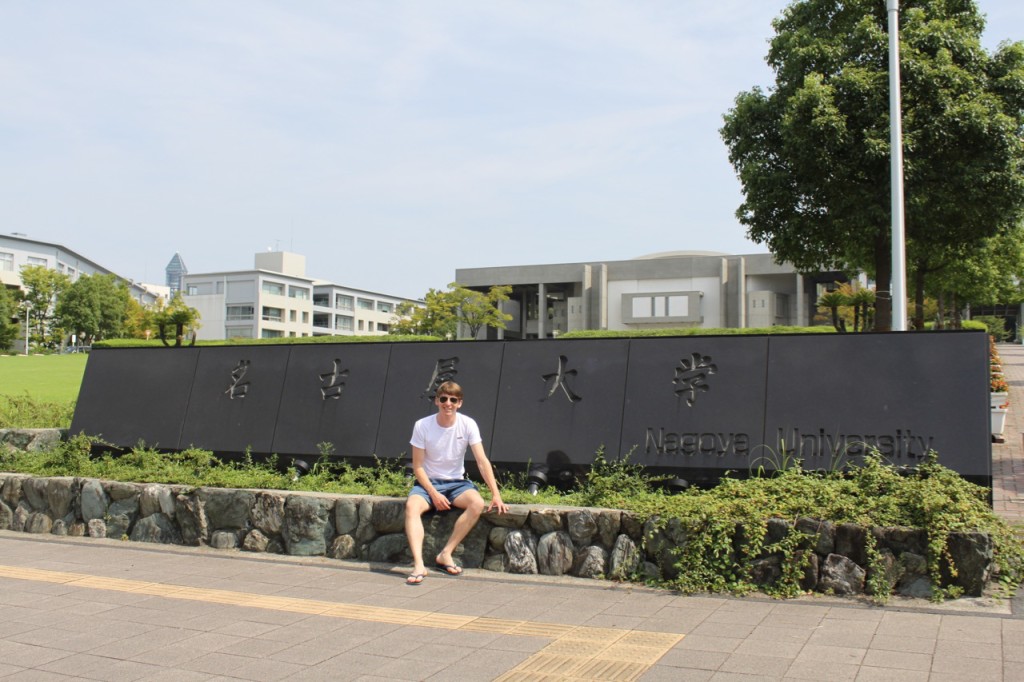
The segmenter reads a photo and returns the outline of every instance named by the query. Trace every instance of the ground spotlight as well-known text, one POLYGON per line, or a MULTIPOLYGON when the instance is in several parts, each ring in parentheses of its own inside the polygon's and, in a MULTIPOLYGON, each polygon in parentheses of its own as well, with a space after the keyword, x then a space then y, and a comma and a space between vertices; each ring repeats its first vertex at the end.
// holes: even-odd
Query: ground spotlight
POLYGON ((541 488, 547 485, 548 479, 546 469, 541 467, 535 467, 530 470, 527 477, 527 492, 531 495, 536 496, 541 488))
POLYGON ((309 463, 302 459, 292 459, 291 466, 295 473, 292 480, 298 480, 300 477, 309 473, 311 469, 309 463))
POLYGON ((665 480, 662 484, 662 486, 667 493, 672 494, 682 493, 690 487, 690 484, 687 480, 677 477, 665 480))

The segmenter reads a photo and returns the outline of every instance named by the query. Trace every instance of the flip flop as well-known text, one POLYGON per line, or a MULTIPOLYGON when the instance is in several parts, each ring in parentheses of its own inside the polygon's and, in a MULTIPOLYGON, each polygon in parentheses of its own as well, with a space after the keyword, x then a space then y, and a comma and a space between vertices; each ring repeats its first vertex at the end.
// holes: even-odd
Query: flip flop
POLYGON ((423 581, 426 576, 422 573, 412 573, 406 580, 406 585, 415 586, 420 585, 423 581))
POLYGON ((455 564, 445 564, 439 561, 436 564, 437 569, 442 571, 452 576, 458 576, 463 573, 463 569, 455 564))

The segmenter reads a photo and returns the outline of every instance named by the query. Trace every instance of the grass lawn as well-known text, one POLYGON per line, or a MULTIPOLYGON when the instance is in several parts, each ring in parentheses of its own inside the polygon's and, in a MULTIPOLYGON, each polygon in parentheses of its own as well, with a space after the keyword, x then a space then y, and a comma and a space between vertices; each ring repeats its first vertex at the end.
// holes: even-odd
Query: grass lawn
POLYGON ((19 356, 0 355, 0 394, 17 396, 27 394, 36 400, 50 402, 66 402, 77 400, 88 356, 87 354, 67 354, 65 355, 45 355, 19 356))

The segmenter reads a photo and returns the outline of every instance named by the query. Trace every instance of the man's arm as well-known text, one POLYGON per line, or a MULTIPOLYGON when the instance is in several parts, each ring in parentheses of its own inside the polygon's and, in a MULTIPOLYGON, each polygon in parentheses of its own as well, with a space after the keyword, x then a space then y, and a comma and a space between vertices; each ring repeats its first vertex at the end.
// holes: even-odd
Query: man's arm
POLYGON ((496 507, 499 514, 503 514, 508 512, 508 506, 503 502, 492 467, 485 453, 482 443, 476 443, 471 446, 472 452, 476 461, 478 469, 491 494, 491 500, 486 510, 488 511, 496 507))

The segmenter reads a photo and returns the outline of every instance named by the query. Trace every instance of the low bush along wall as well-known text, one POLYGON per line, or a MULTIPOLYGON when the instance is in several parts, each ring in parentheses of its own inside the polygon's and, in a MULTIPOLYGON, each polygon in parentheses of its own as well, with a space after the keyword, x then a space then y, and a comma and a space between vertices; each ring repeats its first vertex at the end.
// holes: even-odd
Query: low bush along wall
MULTIPOLYGON (((322 555, 338 559, 401 564, 410 562, 404 529, 404 499, 275 491, 208 488, 117 482, 67 477, 40 478, 0 472, 0 529, 60 535, 99 537, 307 556, 322 555)), ((642 522, 630 513, 615 510, 512 505, 509 515, 485 514, 457 552, 458 561, 466 567, 521 574, 572 575, 587 578, 675 579, 674 549, 687 542, 685 531, 673 523, 642 522)), ((809 562, 800 583, 802 588, 850 595, 865 591, 869 543, 882 555, 886 581, 897 593, 921 597, 931 596, 925 531, 912 528, 866 528, 850 524, 834 524, 807 518, 792 524, 780 518, 768 521, 770 539, 786 538, 793 526, 813 539, 809 562)), ((980 595, 990 577, 993 551, 991 537, 980 533, 951 534, 948 555, 958 570, 947 578, 967 595, 980 595)), ((425 556, 437 551, 447 538, 458 512, 445 512, 425 516, 425 556)), ((784 571, 782 556, 770 555, 754 558, 751 574, 754 583, 769 584, 784 571)))

